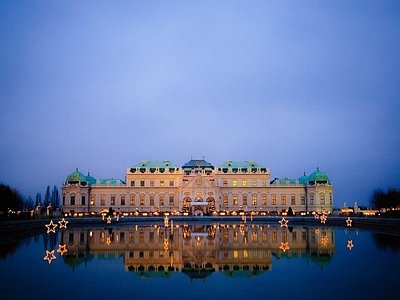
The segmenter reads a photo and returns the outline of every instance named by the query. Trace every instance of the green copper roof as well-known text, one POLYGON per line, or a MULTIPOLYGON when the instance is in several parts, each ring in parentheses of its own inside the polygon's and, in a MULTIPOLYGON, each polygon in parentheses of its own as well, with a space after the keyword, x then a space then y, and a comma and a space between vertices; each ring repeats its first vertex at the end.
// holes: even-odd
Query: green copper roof
POLYGON ((88 171, 88 175, 86 177, 86 181, 90 184, 95 184, 96 182, 96 178, 93 177, 93 175, 92 177, 88 171))
POLYGON ((248 160, 250 161, 225 161, 221 166, 220 164, 219 168, 259 168, 265 168, 265 167, 259 164, 254 161, 248 160))
POLYGON ((276 178, 271 181, 271 184, 288 185, 294 185, 298 184, 298 181, 296 179, 284 178, 276 178))
POLYGON ((164 161, 142 161, 138 164, 133 167, 135 168, 177 168, 176 164, 173 163, 173 162, 166 160, 164 161))
POLYGON ((319 168, 317 168, 317 170, 310 175, 308 179, 309 182, 329 182, 329 179, 327 175, 319 170, 319 168))
POLYGON ((310 178, 306 175, 305 171, 303 176, 299 177, 298 182, 299 180, 299 183, 304 185, 307 184, 307 183, 309 179, 310 178))
POLYGON ((197 160, 191 159, 191 160, 183 165, 182 168, 186 169, 189 168, 210 168, 214 169, 214 166, 208 162, 203 159, 201 160, 197 160))
POLYGON ((111 179, 100 179, 96 181, 96 184, 99 185, 105 185, 114 186, 125 185, 125 182, 119 179, 109 178, 111 179))
POLYGON ((76 170, 69 175, 68 176, 66 180, 68 182, 87 182, 87 180, 86 176, 82 174, 82 173, 78 171, 78 167, 76 170))

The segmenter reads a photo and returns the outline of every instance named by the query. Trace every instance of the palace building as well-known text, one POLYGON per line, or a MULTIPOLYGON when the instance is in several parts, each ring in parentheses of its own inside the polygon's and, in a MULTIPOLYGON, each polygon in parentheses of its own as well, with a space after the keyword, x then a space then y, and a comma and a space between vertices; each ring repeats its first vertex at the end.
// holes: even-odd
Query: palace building
POLYGON ((280 214, 286 212, 291 208, 295 213, 321 211, 331 212, 333 207, 333 187, 327 175, 318 169, 308 176, 305 174, 297 179, 281 178, 275 178, 271 180, 269 169, 253 161, 227 161, 217 167, 204 160, 191 160, 180 167, 169 161, 144 161, 126 170, 125 180, 115 179, 97 179, 89 174, 85 176, 77 169, 66 178, 62 188, 62 210, 64 214, 79 215, 98 214, 111 209, 116 212, 127 215, 155 215, 162 214, 185 215, 208 215, 219 214, 226 215, 243 213, 262 214, 280 214))

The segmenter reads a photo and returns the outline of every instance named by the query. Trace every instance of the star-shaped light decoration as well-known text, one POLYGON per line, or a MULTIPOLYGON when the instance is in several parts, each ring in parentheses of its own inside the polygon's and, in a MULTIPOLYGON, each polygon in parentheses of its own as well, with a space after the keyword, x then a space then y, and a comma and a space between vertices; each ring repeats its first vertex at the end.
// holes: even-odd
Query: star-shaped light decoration
POLYGON ((53 232, 54 233, 55 233, 55 229, 58 225, 53 223, 52 219, 50 222, 50 223, 45 225, 47 228, 47 233, 53 232))
POLYGON ((109 237, 107 237, 106 242, 109 247, 111 243, 111 238, 109 237))
POLYGON ((68 225, 69 221, 66 221, 64 217, 61 221, 58 221, 60 230, 62 228, 67 228, 67 223, 68 225))
POLYGON ((320 229, 318 228, 316 229, 314 230, 316 231, 314 231, 316 235, 319 235, 320 233, 320 229))
POLYGON ((280 249, 284 252, 288 251, 289 249, 290 251, 290 247, 288 246, 288 242, 283 243, 282 241, 281 244, 279 248, 280 249))
POLYGON ((325 224, 327 219, 327 215, 323 214, 322 214, 320 218, 321 223, 324 224, 325 224))
POLYGON ((325 235, 321 237, 321 244, 324 246, 326 246, 328 242, 328 237, 325 235))
POLYGON ((354 247, 353 242, 350 238, 347 243, 347 248, 351 251, 353 247, 354 247))
POLYGON ((315 212, 314 217, 315 219, 319 219, 320 218, 317 212, 316 214, 315 212))
POLYGON ((107 222, 105 223, 110 224, 111 224, 111 218, 109 215, 107 218, 107 222))
POLYGON ((49 265, 52 261, 53 260, 57 259, 56 258, 56 256, 54 254, 54 250, 50 251, 46 250, 46 254, 43 259, 48 261, 49 265))
POLYGON ((346 220, 347 227, 351 227, 352 225, 352 221, 349 216, 346 220))
POLYGON ((57 252, 59 252, 62 257, 66 252, 68 252, 67 247, 66 249, 66 244, 61 245, 60 243, 59 246, 57 250, 57 252))
POLYGON ((283 219, 279 221, 281 227, 283 228, 284 227, 288 227, 288 225, 287 225, 289 221, 290 220, 285 220, 285 218, 281 218, 283 219))

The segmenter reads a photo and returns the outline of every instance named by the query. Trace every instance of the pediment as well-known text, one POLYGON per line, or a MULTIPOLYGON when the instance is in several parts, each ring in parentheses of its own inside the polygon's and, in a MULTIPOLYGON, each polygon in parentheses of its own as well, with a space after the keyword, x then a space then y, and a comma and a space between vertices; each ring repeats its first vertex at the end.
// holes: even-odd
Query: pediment
POLYGON ((212 188, 214 187, 212 182, 206 177, 201 175, 197 175, 192 178, 189 179, 189 181, 183 184, 183 188, 212 188))

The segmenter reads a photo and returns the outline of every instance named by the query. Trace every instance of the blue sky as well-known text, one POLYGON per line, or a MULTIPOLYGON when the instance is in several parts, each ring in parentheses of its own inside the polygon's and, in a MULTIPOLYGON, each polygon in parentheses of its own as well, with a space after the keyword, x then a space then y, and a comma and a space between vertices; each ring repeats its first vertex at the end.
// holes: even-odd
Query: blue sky
POLYGON ((25 196, 45 191, 47 185, 61 185, 66 176, 77 167, 99 178, 124 178, 125 169, 142 160, 171 160, 181 165, 192 157, 205 159, 217 165, 226 160, 254 160, 270 168, 271 177, 300 177, 305 170, 308 175, 319 166, 333 181, 335 189, 335 206, 341 207, 343 202, 367 204, 373 189, 400 185, 400 2, 396 1, 49 1, 0 1, 0 132, 2 141, 0 149, 0 180, 18 188, 25 196))

